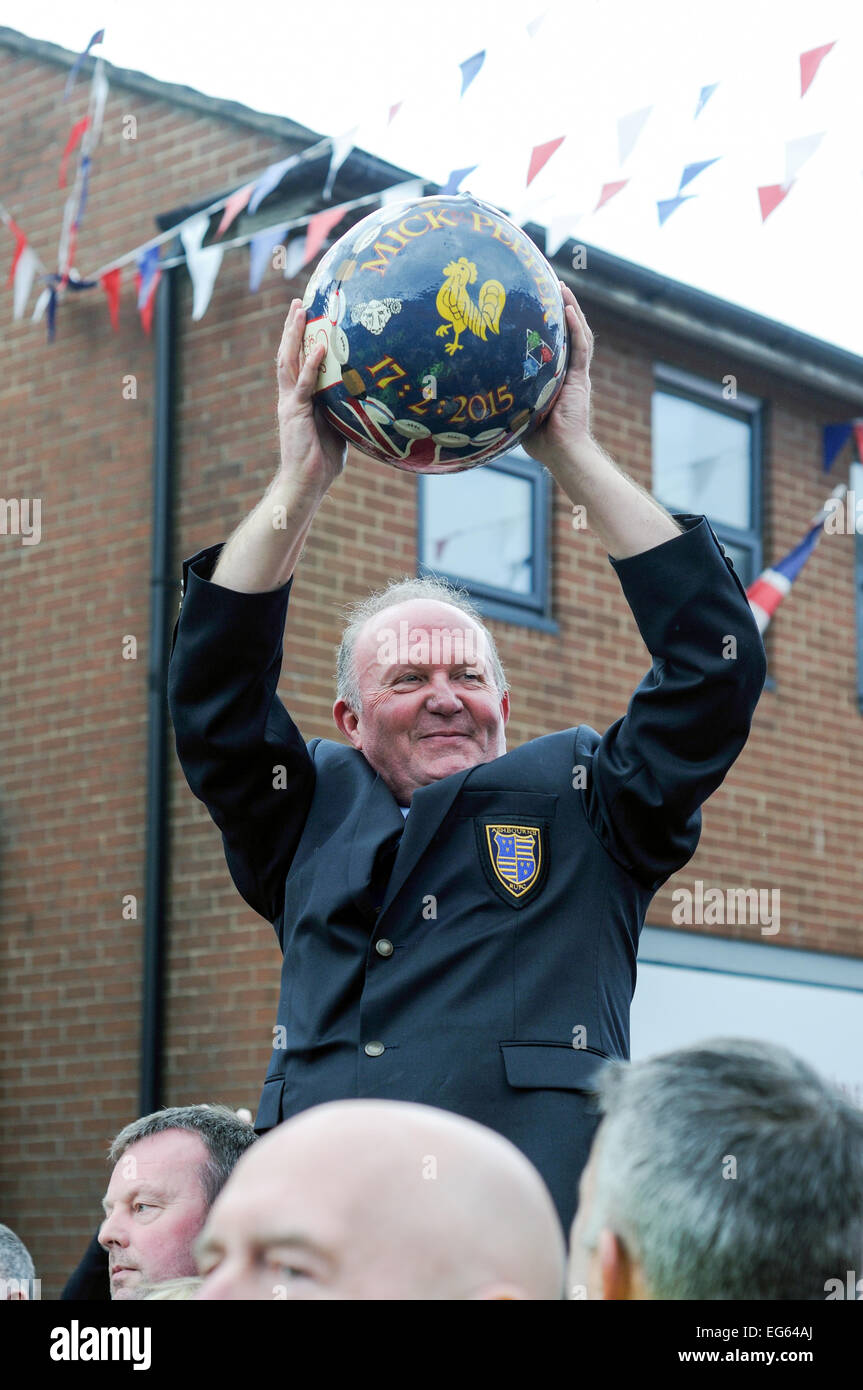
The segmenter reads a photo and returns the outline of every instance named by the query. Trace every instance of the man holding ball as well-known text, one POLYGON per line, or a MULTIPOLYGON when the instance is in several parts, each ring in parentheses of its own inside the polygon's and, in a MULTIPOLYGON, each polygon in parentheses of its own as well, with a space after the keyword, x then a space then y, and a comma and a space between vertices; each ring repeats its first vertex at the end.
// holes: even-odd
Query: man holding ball
POLYGON ((693 855, 700 835, 700 804, 719 786, 744 745, 766 672, 763 645, 742 587, 705 517, 670 515, 611 461, 590 434, 590 330, 572 292, 562 286, 572 354, 562 390, 546 422, 523 446, 547 468, 605 547, 653 663, 621 717, 602 735, 578 723, 506 752, 510 696, 492 638, 471 606, 437 580, 408 580, 361 604, 344 632, 333 716, 343 741, 304 740, 277 695, 290 593, 302 546, 321 502, 343 468, 346 444, 315 414, 313 398, 323 347, 303 361, 304 310, 292 303, 277 357, 280 466, 264 497, 224 545, 211 546, 184 563, 184 598, 174 637, 168 690, 178 752, 189 785, 222 832, 228 866, 240 894, 276 928, 284 960, 276 1042, 255 1123, 259 1133, 322 1101, 367 1097, 417 1102, 454 1111, 499 1131, 524 1151, 543 1175, 567 1229, 598 1117, 589 1104, 592 1084, 606 1057, 627 1059, 639 933, 654 892, 693 855), (390 639, 407 631, 410 645, 390 639))

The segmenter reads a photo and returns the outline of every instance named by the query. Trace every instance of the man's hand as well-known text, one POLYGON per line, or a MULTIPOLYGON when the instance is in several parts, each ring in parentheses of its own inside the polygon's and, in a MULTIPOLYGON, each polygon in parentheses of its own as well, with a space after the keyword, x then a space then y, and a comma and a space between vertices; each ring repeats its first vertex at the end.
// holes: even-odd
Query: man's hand
POLYGON ((344 467, 347 446, 345 440, 315 411, 314 396, 317 375, 325 354, 325 347, 319 344, 305 361, 302 347, 306 315, 300 300, 295 298, 290 306, 276 360, 277 366, 278 398, 277 415, 279 426, 282 480, 294 487, 300 496, 321 498, 344 467))
POLYGON ((565 307, 565 319, 570 338, 570 357, 564 382, 553 408, 542 427, 524 441, 523 450, 554 472, 554 465, 558 458, 578 450, 580 446, 591 441, 590 428, 590 388, 589 369, 594 343, 593 335, 571 289, 561 281, 560 285, 565 307))

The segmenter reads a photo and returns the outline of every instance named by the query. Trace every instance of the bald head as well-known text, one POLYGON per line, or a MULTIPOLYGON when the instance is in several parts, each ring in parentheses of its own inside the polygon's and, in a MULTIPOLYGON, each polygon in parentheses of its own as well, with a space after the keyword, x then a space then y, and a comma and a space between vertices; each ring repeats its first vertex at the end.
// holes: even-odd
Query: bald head
POLYGON ((549 1193, 530 1161, 503 1137, 470 1120, 426 1106, 400 1102, 361 1100, 337 1102, 309 1109, 269 1133, 245 1155, 213 1207, 199 1243, 199 1262, 206 1279, 200 1297, 216 1299, 326 1298, 360 1300, 559 1299, 562 1295, 565 1252, 563 1234, 549 1193))

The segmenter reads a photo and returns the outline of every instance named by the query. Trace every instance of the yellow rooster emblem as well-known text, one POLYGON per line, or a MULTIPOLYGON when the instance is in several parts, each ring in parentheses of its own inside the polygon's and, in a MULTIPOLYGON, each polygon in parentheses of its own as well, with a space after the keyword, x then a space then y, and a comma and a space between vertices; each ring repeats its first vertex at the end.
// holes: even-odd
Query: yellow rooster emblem
POLYGON ((480 287, 477 306, 471 299, 467 287, 478 279, 476 264, 461 256, 457 261, 452 261, 444 267, 443 274, 447 277, 437 295, 436 307, 441 317, 450 321, 436 329, 436 335, 445 337, 453 326, 455 333, 454 340, 445 344, 445 351, 451 355, 462 348, 459 338, 466 329, 485 341, 489 328, 494 334, 499 334, 499 324, 506 297, 504 286, 497 280, 489 279, 480 287))

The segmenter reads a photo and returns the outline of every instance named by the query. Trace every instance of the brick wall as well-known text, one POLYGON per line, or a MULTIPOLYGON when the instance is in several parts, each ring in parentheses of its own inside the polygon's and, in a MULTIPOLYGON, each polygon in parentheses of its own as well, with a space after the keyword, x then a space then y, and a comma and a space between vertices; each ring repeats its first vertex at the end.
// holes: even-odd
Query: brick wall
MULTIPOLYGON (((11 321, 11 294, 0 305, 1 494, 42 499, 42 541, 37 547, 0 535, 2 670, 0 674, 0 1027, 2 1031, 1 1215, 31 1247, 46 1297, 55 1296, 95 1227, 108 1172, 103 1156, 112 1135, 136 1114, 143 905, 154 344, 140 329, 126 272, 119 334, 112 334, 102 293, 79 294, 59 307, 56 343, 47 347, 43 328, 11 321), (122 897, 138 895, 138 922, 123 921, 122 897), (137 637, 137 660, 122 660, 122 640, 137 637), (137 400, 123 400, 123 377, 137 378, 137 400)), ((649 921, 669 925, 672 889, 694 881, 782 887, 782 945, 863 954, 857 899, 863 808, 863 730, 855 698, 853 537, 823 540, 767 639, 775 691, 762 696, 750 742, 721 790, 709 801, 698 855, 655 897, 649 921)), ((165 1104, 220 1100, 254 1109, 269 1054, 280 959, 271 928, 244 905, 229 879, 217 831, 173 764, 165 1104)), ((258 295, 249 294, 247 252, 227 252, 208 314, 193 325, 189 280, 180 272, 176 426, 177 562, 227 535, 260 497, 276 466, 274 358, 290 296, 303 290, 270 273, 258 295)), ((819 465, 820 424, 843 416, 841 407, 722 356, 644 332, 589 303, 584 301, 598 340, 593 375, 596 435, 620 463, 649 488, 651 368, 657 356, 717 380, 733 371, 740 390, 767 399, 765 557, 776 558, 796 542, 826 493, 819 465)), ((570 506, 558 493, 553 518, 553 596, 559 636, 492 623, 512 685, 511 745, 578 721, 603 729, 620 714, 649 660, 600 543, 571 529, 570 506)), ((113 77, 102 144, 96 155, 78 263, 83 274, 147 238, 155 214, 239 184, 291 149, 282 139, 128 89, 113 77), (122 139, 122 116, 136 115, 138 140, 122 139)), ((306 737, 336 735, 331 723, 332 675, 341 606, 397 574, 415 572, 417 487, 413 478, 354 455, 322 508, 297 575, 280 693, 306 737)), ((86 86, 64 107, 65 68, 0 49, 0 194, 49 266, 53 263, 64 196, 56 188, 57 163, 71 121, 84 112, 86 86)), ((722 934, 751 935, 757 929, 725 927, 722 934)))

